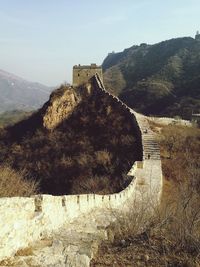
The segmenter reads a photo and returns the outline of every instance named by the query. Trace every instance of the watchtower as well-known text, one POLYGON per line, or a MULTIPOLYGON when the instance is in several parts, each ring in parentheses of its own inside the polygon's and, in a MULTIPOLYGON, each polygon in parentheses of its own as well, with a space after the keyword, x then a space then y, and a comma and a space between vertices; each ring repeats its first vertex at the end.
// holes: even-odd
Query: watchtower
POLYGON ((97 65, 93 63, 90 65, 81 65, 83 66, 79 65, 81 64, 73 66, 73 86, 78 86, 86 82, 93 76, 97 73, 103 81, 102 68, 101 66, 97 66, 97 65))
POLYGON ((197 31, 195 36, 195 40, 200 41, 200 35, 199 31, 197 31))

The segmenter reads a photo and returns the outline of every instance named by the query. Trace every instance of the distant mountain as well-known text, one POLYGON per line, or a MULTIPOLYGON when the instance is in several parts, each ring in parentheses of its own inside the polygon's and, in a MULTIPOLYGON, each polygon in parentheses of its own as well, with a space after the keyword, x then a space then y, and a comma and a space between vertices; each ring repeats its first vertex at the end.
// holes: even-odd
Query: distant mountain
POLYGON ((141 112, 148 114, 164 115, 171 116, 179 115, 185 118, 190 118, 192 112, 200 112, 200 42, 190 37, 184 37, 161 42, 153 45, 143 44, 139 46, 133 46, 119 53, 112 53, 107 56, 103 62, 104 80, 105 86, 117 95, 130 106, 141 112))
POLYGON ((52 90, 52 88, 46 86, 41 84, 27 81, 10 73, 0 70, 0 113, 5 111, 14 110, 32 110, 36 109, 42 105, 42 104, 48 100, 50 93, 52 90))
POLYGON ((1 128, 1 127, 5 127, 11 125, 12 125, 28 117, 34 112, 31 111, 17 110, 14 110, 10 111, 6 111, 2 113, 0 113, 0 130, 1 128))

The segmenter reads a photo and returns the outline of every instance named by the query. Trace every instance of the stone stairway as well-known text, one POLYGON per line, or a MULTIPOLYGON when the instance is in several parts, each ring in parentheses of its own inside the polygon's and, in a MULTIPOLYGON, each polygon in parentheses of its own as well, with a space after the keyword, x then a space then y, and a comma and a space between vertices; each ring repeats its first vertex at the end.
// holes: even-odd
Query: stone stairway
POLYGON ((160 150, 156 137, 155 133, 150 129, 147 118, 144 116, 135 112, 132 109, 131 113, 133 113, 136 117, 139 122, 141 131, 142 131, 142 139, 144 154, 143 159, 148 160, 160 160, 160 150))

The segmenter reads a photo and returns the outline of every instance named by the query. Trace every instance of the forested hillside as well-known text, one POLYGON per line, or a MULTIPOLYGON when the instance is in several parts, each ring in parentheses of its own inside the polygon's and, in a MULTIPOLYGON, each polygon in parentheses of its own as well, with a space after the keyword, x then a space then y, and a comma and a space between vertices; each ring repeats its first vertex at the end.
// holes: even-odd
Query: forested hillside
POLYGON ((119 53, 112 53, 107 56, 103 63, 104 77, 105 86, 120 97, 125 102, 130 106, 143 113, 148 114, 163 115, 172 116, 179 115, 184 118, 190 119, 192 112, 200 112, 200 42, 190 37, 173 39, 152 45, 142 44, 139 46, 133 46, 119 53))

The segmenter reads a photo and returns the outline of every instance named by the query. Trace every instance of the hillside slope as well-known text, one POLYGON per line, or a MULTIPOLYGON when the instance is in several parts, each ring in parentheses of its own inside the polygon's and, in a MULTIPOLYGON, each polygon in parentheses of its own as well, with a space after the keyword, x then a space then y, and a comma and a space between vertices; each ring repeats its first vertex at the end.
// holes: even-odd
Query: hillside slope
POLYGON ((37 83, 27 81, 10 73, 0 70, 0 112, 8 111, 13 110, 32 110, 36 109, 46 102, 52 89, 44 85, 37 83))
POLYGON ((130 182, 130 178, 126 175, 135 160, 139 160, 142 158, 141 151, 141 144, 137 126, 133 122, 132 117, 128 111, 107 95, 100 90, 94 89, 92 83, 89 87, 83 86, 76 90, 70 87, 63 86, 52 93, 49 101, 38 111, 33 114, 28 118, 2 131, 0 139, 0 164, 8 164, 17 171, 26 169, 30 176, 40 183, 40 192, 57 195, 69 194, 92 193, 109 193, 118 192, 130 182))
POLYGON ((104 78, 104 82, 107 88, 119 95, 120 98, 130 106, 143 113, 147 114, 166 115, 170 116, 179 115, 185 118, 190 118, 192 112, 200 112, 200 42, 189 37, 173 39, 152 45, 142 44, 139 46, 133 46, 119 53, 113 53, 108 55, 103 62, 104 78))
POLYGON ((19 121, 20 121, 31 115, 32 112, 31 111, 15 110, 11 110, 13 111, 8 111, 1 113, 0 114, 0 128, 6 127, 6 126, 15 124, 16 123, 19 121))

